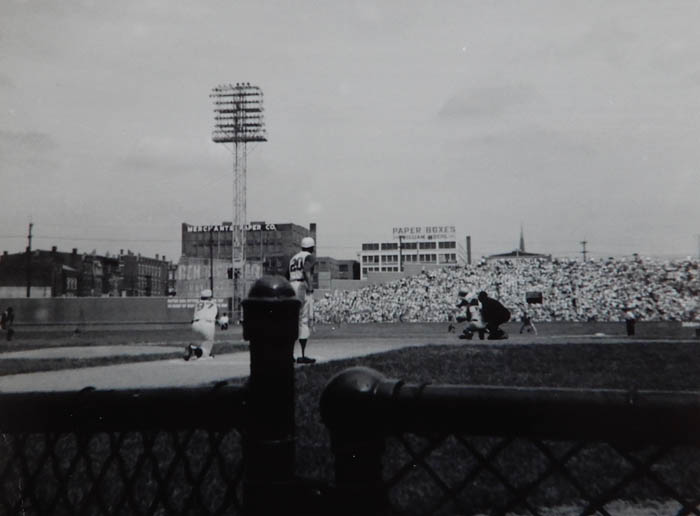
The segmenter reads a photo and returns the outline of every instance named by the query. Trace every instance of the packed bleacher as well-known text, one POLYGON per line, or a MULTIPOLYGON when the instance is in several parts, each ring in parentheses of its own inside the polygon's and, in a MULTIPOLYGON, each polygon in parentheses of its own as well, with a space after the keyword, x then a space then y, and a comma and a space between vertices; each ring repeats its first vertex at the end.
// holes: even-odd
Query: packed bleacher
POLYGON ((380 284, 372 284, 353 291, 333 291, 320 296, 315 303, 315 321, 323 323, 404 322, 447 322, 457 314, 456 301, 460 288, 478 292, 482 290, 501 301, 511 311, 512 319, 517 320, 525 310, 535 321, 621 321, 625 310, 632 310, 638 320, 700 321, 698 306, 700 284, 698 259, 660 260, 635 256, 631 258, 613 258, 589 260, 555 259, 551 261, 543 259, 484 261, 474 265, 425 271, 419 274, 380 284), (540 291, 543 296, 543 304, 526 304, 527 291, 540 291))

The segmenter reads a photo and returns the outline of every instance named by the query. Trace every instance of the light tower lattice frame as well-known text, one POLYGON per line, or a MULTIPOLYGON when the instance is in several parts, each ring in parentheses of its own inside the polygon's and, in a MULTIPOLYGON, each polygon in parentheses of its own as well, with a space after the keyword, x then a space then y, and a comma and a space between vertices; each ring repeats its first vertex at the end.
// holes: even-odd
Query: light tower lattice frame
POLYGON ((268 141, 264 123, 263 94, 260 88, 249 83, 237 83, 215 86, 210 96, 213 100, 214 106, 215 122, 211 140, 216 143, 231 144, 233 157, 233 196, 232 247, 233 291, 232 307, 235 317, 240 318, 240 303, 247 289, 246 266, 247 196, 247 143, 268 141))

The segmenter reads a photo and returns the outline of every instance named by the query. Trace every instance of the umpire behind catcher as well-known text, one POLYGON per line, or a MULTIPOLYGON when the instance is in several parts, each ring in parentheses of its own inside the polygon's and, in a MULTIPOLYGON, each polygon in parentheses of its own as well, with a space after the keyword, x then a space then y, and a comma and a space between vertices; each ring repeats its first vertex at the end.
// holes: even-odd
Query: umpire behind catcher
POLYGON ((477 297, 482 307, 482 317, 486 324, 486 327, 489 333, 488 339, 493 340, 504 339, 508 338, 507 334, 498 326, 507 322, 510 318, 510 311, 501 303, 497 300, 490 297, 485 291, 481 291, 477 297))

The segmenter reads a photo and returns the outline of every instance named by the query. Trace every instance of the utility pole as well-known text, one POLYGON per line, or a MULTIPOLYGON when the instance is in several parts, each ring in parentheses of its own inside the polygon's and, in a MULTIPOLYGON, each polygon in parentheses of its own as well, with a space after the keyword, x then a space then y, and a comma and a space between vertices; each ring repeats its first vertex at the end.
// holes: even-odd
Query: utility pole
POLYGON ((467 264, 471 266, 471 238, 468 234, 468 236, 466 236, 466 244, 467 260, 467 264))
POLYGON ((261 270, 264 274, 264 255, 263 246, 264 228, 264 224, 261 224, 261 227, 259 232, 260 236, 260 258, 261 270))
POLYGON ((404 270, 402 253, 403 245, 403 239, 406 238, 402 235, 401 235, 397 238, 399 238, 399 263, 400 261, 399 268, 400 272, 403 272, 404 270))
POLYGON ((26 268, 27 272, 26 285, 26 296, 28 299, 31 295, 31 247, 32 233, 33 223, 30 222, 28 232, 28 245, 26 249, 26 268))
POLYGON ((584 240, 580 242, 582 246, 582 250, 583 260, 585 263, 586 259, 587 252, 586 249, 587 241, 585 240, 584 240))
POLYGON ((212 293, 212 297, 214 297, 214 292, 213 269, 213 225, 210 229, 209 248, 210 279, 210 289, 212 293))

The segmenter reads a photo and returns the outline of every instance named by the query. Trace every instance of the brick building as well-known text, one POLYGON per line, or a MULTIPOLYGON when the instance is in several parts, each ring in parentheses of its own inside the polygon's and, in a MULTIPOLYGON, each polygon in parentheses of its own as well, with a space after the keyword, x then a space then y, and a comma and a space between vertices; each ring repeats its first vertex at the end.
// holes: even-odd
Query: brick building
POLYGON ((145 258, 130 252, 116 256, 79 253, 75 248, 70 253, 58 251, 55 245, 50 251, 40 250, 32 250, 28 257, 26 252, 9 254, 5 251, 0 258, 0 297, 26 297, 28 280, 30 285, 30 297, 69 297, 132 296, 166 296, 168 291, 169 268, 173 266, 163 258, 145 258))
POLYGON ((169 282, 170 274, 169 269, 169 264, 164 257, 160 258, 157 254, 155 258, 142 256, 128 251, 128 253, 120 255, 119 259, 122 270, 122 285, 121 289, 124 295, 128 297, 133 296, 167 296, 169 289, 169 282))
POLYGON ((80 276, 82 268, 82 255, 77 254, 77 249, 73 249, 72 253, 60 252, 54 246, 51 251, 39 250, 33 250, 29 255, 25 252, 8 254, 5 250, 0 258, 0 297, 26 297, 29 283, 29 292, 31 297, 44 297, 77 296, 79 288, 80 276))
MULTIPOLYGON (((316 239, 316 223, 311 223, 308 229, 302 226, 291 223, 277 223, 253 222, 248 225, 246 241, 246 261, 251 262, 261 263, 263 274, 284 274, 290 259, 299 249, 300 242, 303 237, 310 236, 316 239)), ((209 225, 197 226, 182 222, 181 230, 182 238, 182 257, 209 259, 231 261, 232 257, 232 232, 230 223, 224 222, 218 225, 209 225)))

